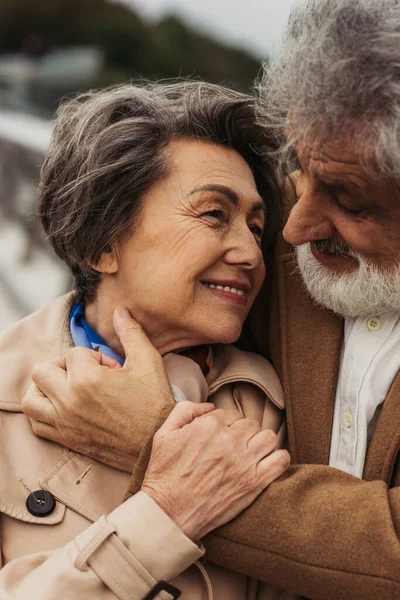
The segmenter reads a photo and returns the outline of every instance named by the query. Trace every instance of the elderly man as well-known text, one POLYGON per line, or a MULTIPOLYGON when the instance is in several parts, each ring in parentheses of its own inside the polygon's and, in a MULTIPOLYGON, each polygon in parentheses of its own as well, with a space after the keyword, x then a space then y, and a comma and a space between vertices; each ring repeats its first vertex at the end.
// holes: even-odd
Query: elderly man
MULTIPOLYGON (((270 328, 265 322, 265 297, 252 318, 259 349, 268 349, 283 382, 286 397, 289 446, 293 466, 264 492, 249 509, 232 522, 205 539, 210 560, 310 598, 393 599, 400 597, 400 377, 400 138, 400 4, 398 0, 310 0, 293 12, 282 49, 267 69, 262 85, 262 106, 282 139, 282 162, 294 154, 299 164, 295 180, 296 200, 277 246, 275 295, 270 328)), ((80 368, 68 374, 70 400, 79 393, 73 385, 80 368)), ((93 424, 87 425, 88 438, 101 435, 93 424)), ((150 396, 158 394, 157 380, 152 378, 150 396)), ((49 395, 57 394, 46 382, 42 390, 49 395)), ((176 461, 175 474, 178 486, 180 464, 176 461)), ((116 386, 112 391, 117 403, 119 391, 116 386)), ((69 445, 77 444, 70 433, 69 445)), ((69 432, 63 429, 64 443, 69 432)))

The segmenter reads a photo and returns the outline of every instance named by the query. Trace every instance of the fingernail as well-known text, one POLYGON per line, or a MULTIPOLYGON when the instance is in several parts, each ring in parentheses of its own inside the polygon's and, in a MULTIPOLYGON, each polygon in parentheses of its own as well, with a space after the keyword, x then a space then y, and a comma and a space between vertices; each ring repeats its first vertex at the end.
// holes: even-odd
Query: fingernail
POLYGON ((124 306, 120 306, 118 309, 119 315, 122 317, 120 318, 126 319, 131 318, 131 315, 128 309, 124 306))

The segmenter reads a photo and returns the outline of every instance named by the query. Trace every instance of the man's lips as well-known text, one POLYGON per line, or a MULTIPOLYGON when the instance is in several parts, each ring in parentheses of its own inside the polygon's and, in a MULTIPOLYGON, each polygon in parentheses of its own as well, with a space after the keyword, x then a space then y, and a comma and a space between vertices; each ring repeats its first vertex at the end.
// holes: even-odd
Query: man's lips
POLYGON ((310 248, 311 252, 316 259, 321 262, 329 262, 336 259, 342 258, 344 258, 334 254, 328 253, 319 252, 313 244, 310 244, 310 248))
POLYGON ((339 253, 337 254, 329 252, 321 252, 315 247, 313 243, 310 243, 310 248, 311 252, 316 259, 321 262, 324 263, 341 260, 340 261, 346 260, 347 261, 350 259, 354 261, 353 257, 348 256, 344 256, 339 253))

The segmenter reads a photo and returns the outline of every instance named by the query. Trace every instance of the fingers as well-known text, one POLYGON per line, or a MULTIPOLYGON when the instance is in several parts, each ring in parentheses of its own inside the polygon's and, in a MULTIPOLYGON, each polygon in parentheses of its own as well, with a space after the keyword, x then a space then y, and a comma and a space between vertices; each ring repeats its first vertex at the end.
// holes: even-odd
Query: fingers
MULTIPOLYGON (((227 426, 238 427, 242 428, 247 426, 251 421, 243 418, 237 410, 231 409, 217 409, 213 411, 212 416, 213 419, 217 419, 220 423, 227 426)), ((257 428, 259 429, 259 424, 257 428)))
POLYGON ((114 310, 113 317, 113 322, 115 330, 125 351, 126 361, 124 367, 129 368, 145 363, 156 358, 161 360, 159 354, 149 340, 141 325, 137 321, 133 319, 127 308, 121 305, 114 310))
POLYGON ((65 385, 67 375, 65 369, 57 365, 62 363, 58 361, 49 361, 47 362, 41 363, 35 366, 32 372, 32 380, 45 395, 52 396, 54 391, 55 391, 61 386, 65 385))
POLYGON ((290 454, 285 450, 277 450, 259 462, 257 468, 257 474, 259 478, 260 486, 260 490, 264 489, 285 472, 290 463, 290 454))
POLYGON ((34 434, 42 438, 58 443, 62 443, 62 440, 56 428, 49 424, 38 421, 34 419, 29 419, 34 434))
POLYGON ((275 432, 271 430, 263 430, 257 432, 249 439, 248 444, 248 448, 253 452, 255 456, 258 456, 260 461, 267 456, 276 449, 278 439, 275 432))
POLYGON ((186 401, 180 401, 169 415, 165 422, 159 430, 158 435, 163 436, 171 432, 181 428, 185 425, 191 423, 194 419, 212 411, 216 413, 214 404, 208 403, 200 403, 202 404, 186 401))
POLYGON ((110 368, 115 368, 115 360, 109 357, 106 357, 103 353, 81 347, 75 347, 68 351, 65 357, 66 367, 66 371, 75 374, 88 374, 93 373, 93 369, 98 369, 99 366, 103 365, 110 368))
POLYGON ((71 350, 66 354, 72 353, 77 356, 76 362, 82 360, 91 361, 94 359, 99 365, 104 366, 110 369, 119 369, 123 366, 115 359, 101 352, 96 349, 93 350, 85 348, 78 347, 71 350))
POLYGON ((54 406, 51 401, 47 398, 35 384, 31 385, 23 399, 21 405, 23 413, 27 415, 31 419, 52 425, 54 425, 56 421, 56 411, 54 406))
POLYGON ((66 371, 66 361, 65 356, 63 357, 58 359, 54 359, 46 362, 66 371))
POLYGON ((97 357, 96 355, 95 357, 99 362, 100 365, 106 367, 110 369, 120 369, 123 367, 122 366, 118 361, 111 357, 101 352, 96 352, 97 357))

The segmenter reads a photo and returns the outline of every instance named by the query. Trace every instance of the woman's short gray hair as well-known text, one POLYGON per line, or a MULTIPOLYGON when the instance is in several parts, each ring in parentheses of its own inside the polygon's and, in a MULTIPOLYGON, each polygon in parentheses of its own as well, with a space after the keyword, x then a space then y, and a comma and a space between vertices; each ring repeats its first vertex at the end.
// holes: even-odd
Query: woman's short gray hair
POLYGON ((95 296, 100 274, 89 265, 95 265, 102 254, 134 227, 141 215, 143 193, 169 173, 169 164, 163 151, 171 140, 182 138, 205 140, 233 148, 247 161, 254 175, 257 187, 266 204, 267 218, 266 243, 271 245, 279 225, 279 208, 280 188, 273 159, 269 157, 270 150, 276 150, 265 126, 257 122, 255 99, 247 95, 215 85, 197 81, 181 81, 168 84, 125 85, 101 91, 85 93, 61 105, 56 119, 51 146, 43 166, 38 186, 39 216, 55 251, 74 273, 79 297, 82 302, 91 301, 95 296))
MULTIPOLYGON (((281 47, 266 67, 259 89, 261 93, 260 112, 267 120, 271 120, 284 150, 288 151, 299 143, 317 149, 330 142, 351 140, 356 143, 362 163, 379 174, 400 179, 400 0, 308 0, 296 7, 291 14, 281 47)), ((289 153, 283 152, 284 159, 289 153)))

